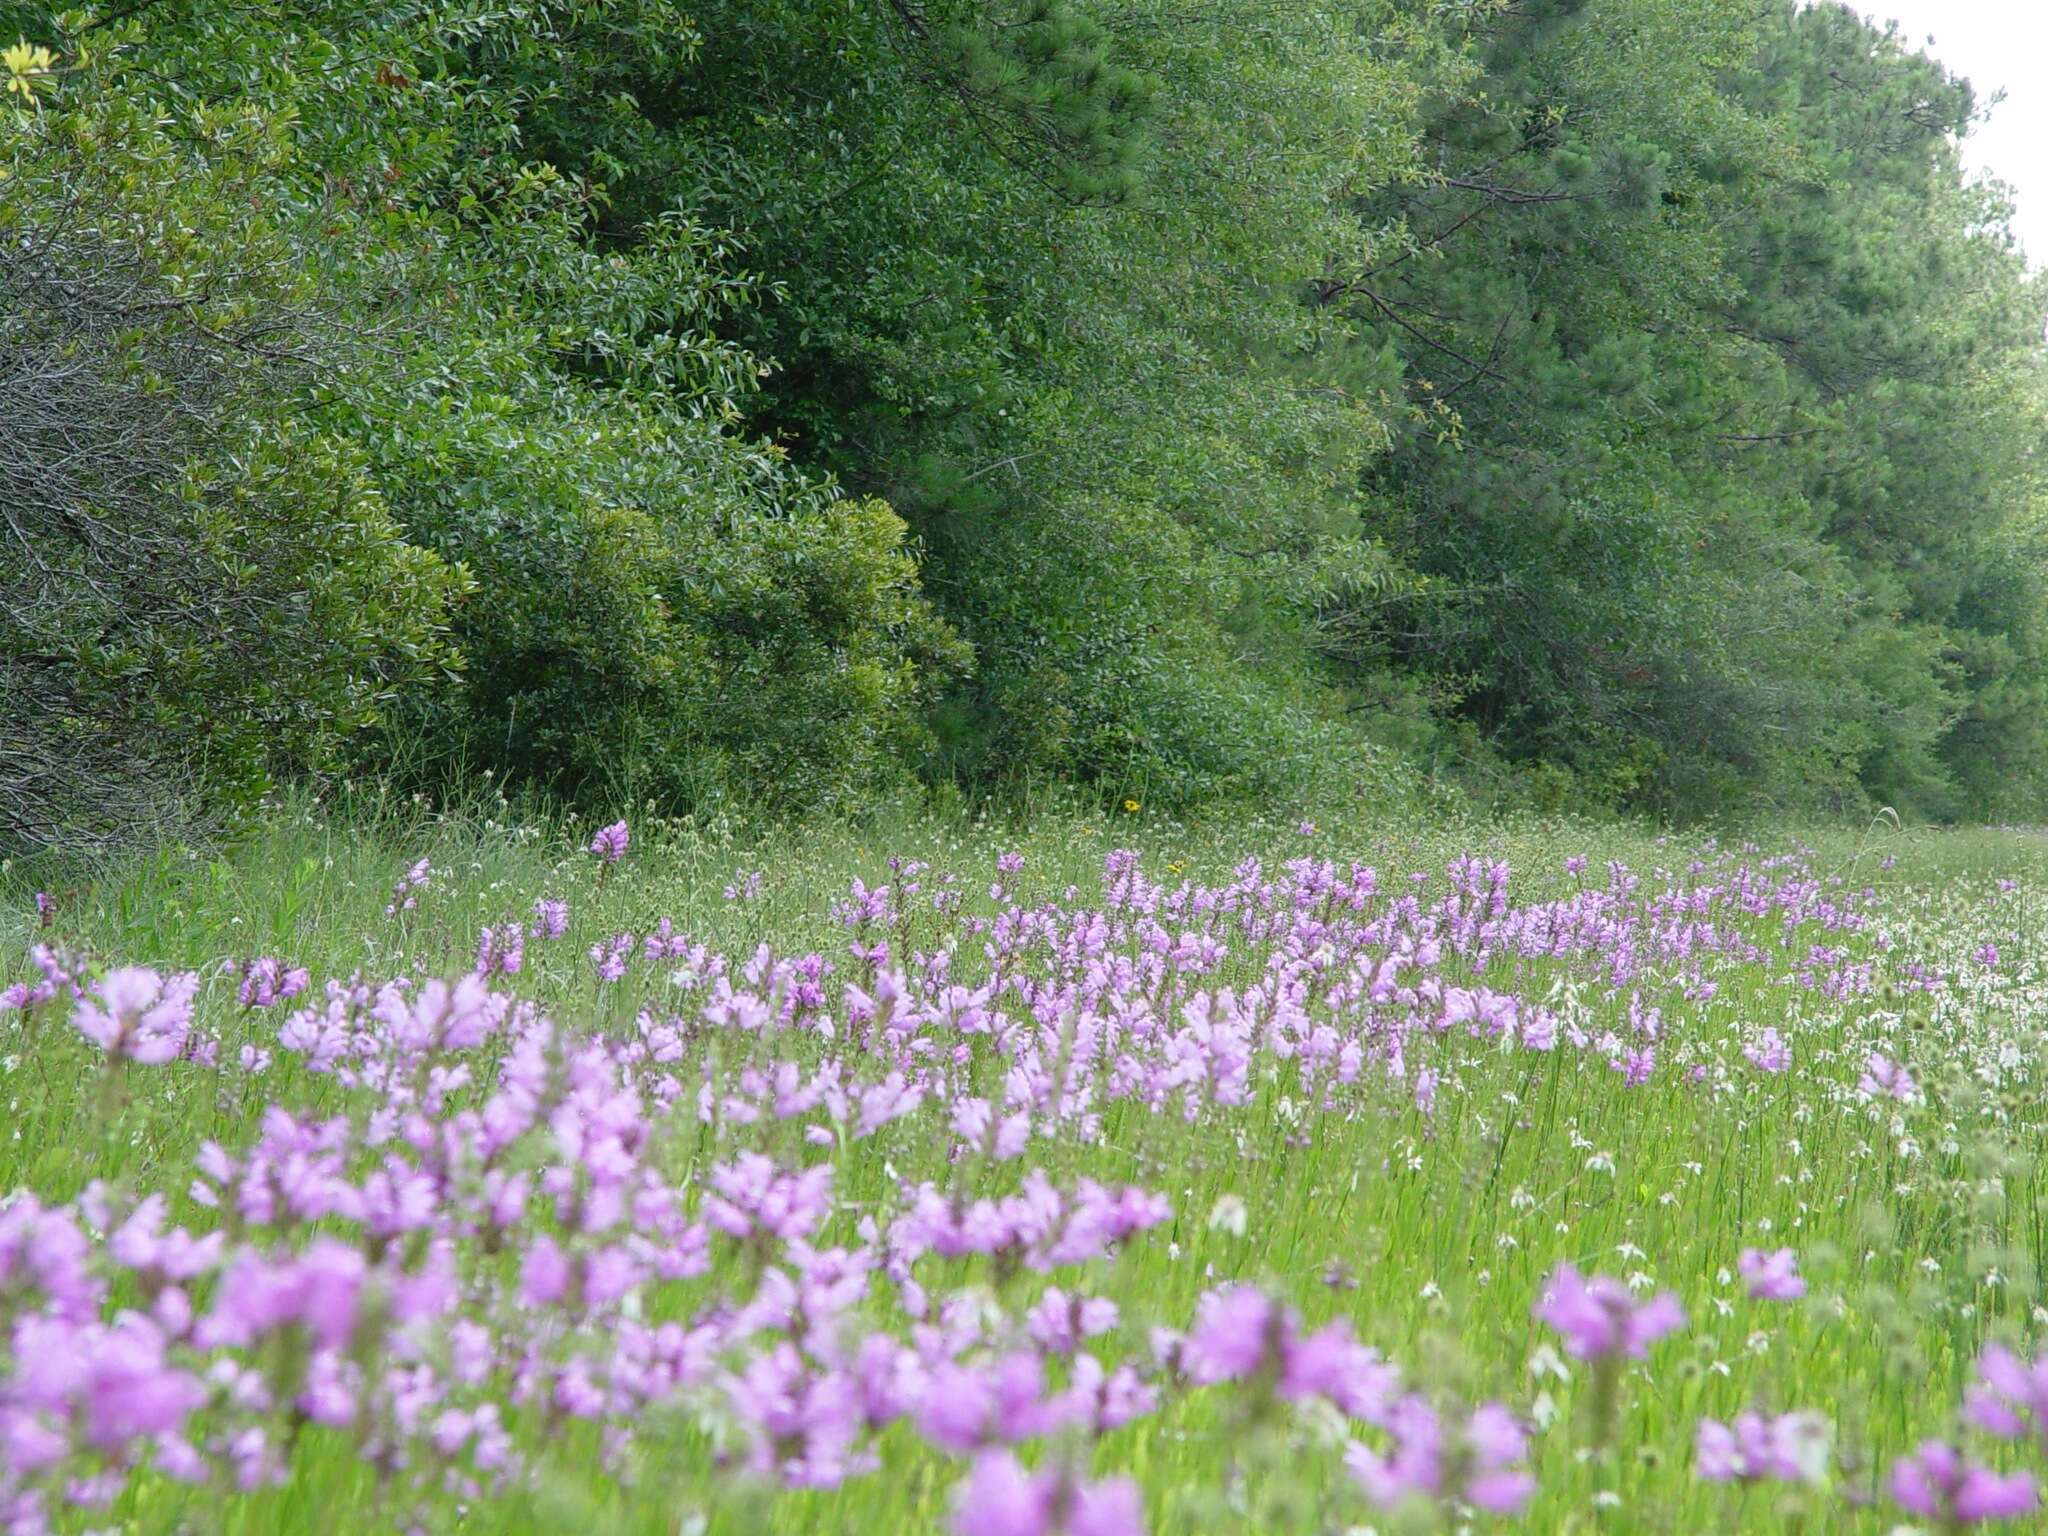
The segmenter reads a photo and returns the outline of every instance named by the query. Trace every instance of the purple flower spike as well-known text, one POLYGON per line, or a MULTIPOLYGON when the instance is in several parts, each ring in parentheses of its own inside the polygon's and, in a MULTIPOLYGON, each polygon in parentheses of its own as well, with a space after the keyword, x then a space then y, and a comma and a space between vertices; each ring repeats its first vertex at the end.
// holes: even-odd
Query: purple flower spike
POLYGON ((628 823, 622 819, 599 830, 588 846, 588 851, 608 865, 617 863, 624 855, 627 850, 629 835, 628 823))
POLYGON ((308 971, 302 967, 287 967, 273 957, 262 957, 244 963, 237 969, 241 978, 237 991, 237 1002, 244 1008, 261 1009, 270 1008, 295 997, 305 990, 310 980, 308 971))
POLYGON ((1779 1032, 1774 1028, 1765 1028, 1755 1041, 1743 1048, 1743 1057, 1757 1070, 1771 1074, 1784 1073, 1791 1064, 1790 1052, 1779 1032))
POLYGON ((1700 1421, 1695 1435, 1696 1473, 1704 1481, 1758 1481, 1817 1482, 1825 1476, 1829 1449, 1828 1425, 1820 1415, 1807 1411, 1770 1417, 1754 1412, 1743 1413, 1730 1425, 1709 1419, 1700 1421))
POLYGON ((528 936, 537 939, 559 939, 566 933, 568 922, 568 907, 565 901, 543 897, 535 899, 531 909, 532 917, 528 930, 528 936))
POLYGON ((1917 1084, 1905 1067, 1876 1052, 1870 1052, 1858 1083, 1858 1093, 1866 1099, 1888 1097, 1903 1103, 1917 1103, 1921 1097, 1917 1084))
POLYGON ((173 978, 167 983, 154 969, 126 967, 110 972, 97 987, 97 1000, 82 998, 72 1016, 75 1028, 102 1047, 109 1058, 156 1065, 177 1059, 190 1031, 192 1001, 199 978, 190 972, 173 978))
POLYGON ((1281 1309, 1254 1287, 1235 1286, 1203 1296, 1198 1307, 1195 1324, 1182 1350, 1182 1365, 1191 1381, 1203 1385, 1238 1379, 1253 1374, 1263 1362, 1276 1355, 1288 1322, 1281 1309))
POLYGON ((968 1477, 958 1490, 952 1524, 957 1536, 1044 1536, 1052 1529, 1050 1490, 1028 1472, 1008 1452, 992 1452, 977 1457, 968 1477))
POLYGON ((1535 1479, 1521 1466, 1528 1449, 1526 1432, 1512 1413, 1497 1403, 1482 1404, 1461 1427, 1446 1426, 1435 1408, 1421 1395, 1411 1395, 1392 1405, 1383 1420, 1393 1445, 1385 1455, 1357 1441, 1346 1450, 1345 1466, 1369 1501, 1388 1510, 1415 1499, 1460 1501, 1494 1514, 1518 1514, 1535 1492, 1535 1479), (1458 1484, 1455 1469, 1462 1468, 1464 1481, 1458 1484))
POLYGON ((401 912, 415 910, 418 904, 418 892, 429 887, 433 873, 428 858, 420 858, 393 885, 390 899, 385 909, 386 916, 395 917, 401 912))
POLYGON ((1767 1251, 1751 1247, 1743 1249, 1738 1257, 1738 1269, 1752 1299, 1776 1301, 1796 1300, 1806 1294, 1807 1283, 1797 1272, 1797 1255, 1790 1247, 1767 1251))
POLYGON ((1887 1485, 1894 1500, 1908 1511, 1953 1529, 2033 1513, 2039 1501, 2033 1475, 2023 1472, 2002 1475, 1984 1467, 1968 1463, 1955 1448, 1939 1440, 1927 1440, 1914 1452, 1894 1463, 1887 1485))
POLYGON ((1142 1499, 1136 1484, 1127 1478, 1111 1478, 1097 1483, 1080 1485, 1074 1490, 1064 1526, 1067 1536, 1144 1536, 1145 1528, 1142 1499))
POLYGON ((1962 1416, 1973 1425, 2006 1440, 2025 1434, 2031 1421, 2032 1432, 2043 1447, 2048 1449, 2048 1355, 2027 1363, 2000 1345, 1987 1346, 1978 1362, 1978 1382, 1967 1392, 1962 1416))
POLYGON ((1475 1409, 1466 1423, 1465 1441, 1470 1454, 1470 1466, 1462 1495, 1465 1501, 1493 1514, 1518 1514, 1536 1490, 1535 1478, 1519 1466, 1528 1453, 1528 1439, 1520 1421, 1503 1405, 1488 1402, 1475 1409))
POLYGON ((1573 1265, 1564 1262, 1552 1273, 1533 1309, 1533 1315, 1562 1334, 1567 1352, 1580 1359, 1595 1359, 1621 1355, 1642 1359, 1650 1342, 1685 1325, 1685 1314, 1674 1293, 1664 1291, 1637 1305, 1622 1282, 1606 1276, 1583 1277, 1573 1265))
POLYGON ((1092 1483, 1063 1479, 1055 1473, 1026 1470, 1009 1452, 1001 1451, 979 1454, 968 1477, 958 1488, 952 1522, 956 1536, 1145 1536, 1142 1500, 1134 1483, 1121 1478, 1092 1483))

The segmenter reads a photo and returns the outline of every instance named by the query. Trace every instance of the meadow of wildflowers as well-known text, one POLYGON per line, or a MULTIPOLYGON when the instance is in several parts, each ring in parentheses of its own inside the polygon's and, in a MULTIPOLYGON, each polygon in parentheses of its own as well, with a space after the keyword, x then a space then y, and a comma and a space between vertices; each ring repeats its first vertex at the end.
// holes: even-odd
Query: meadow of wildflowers
POLYGON ((0 1048, 9 1130, 0 1153, 0 1521, 8 1531, 956 1531, 961 1536, 1132 1536, 1139 1532, 2038 1529, 2048 1444, 2038 1147, 2044 1131, 2043 846, 2023 833, 1802 847, 1537 831, 1396 839, 1374 829, 1149 827, 1135 814, 1013 837, 979 824, 743 842, 677 824, 574 830, 445 824, 353 837, 304 818, 218 858, 174 856, 9 893, 0 1048))

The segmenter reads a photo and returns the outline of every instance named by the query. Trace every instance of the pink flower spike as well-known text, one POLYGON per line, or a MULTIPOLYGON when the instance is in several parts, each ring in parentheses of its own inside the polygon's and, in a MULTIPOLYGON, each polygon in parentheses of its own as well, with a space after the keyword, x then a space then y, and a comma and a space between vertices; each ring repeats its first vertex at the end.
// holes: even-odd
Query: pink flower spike
POLYGON ((1767 1028, 1761 1032, 1757 1040, 1743 1048, 1743 1057, 1757 1070, 1774 1074, 1785 1072, 1791 1064, 1790 1051, 1776 1028, 1767 1028))
POLYGON ((1066 1536, 1146 1536, 1142 1499, 1136 1484, 1128 1478, 1114 1478, 1097 1483, 1080 1485, 1074 1492, 1064 1525, 1066 1536))
POLYGON ((1606 1276, 1583 1277, 1573 1265, 1564 1262, 1550 1275, 1533 1309, 1534 1317, 1562 1334, 1567 1352, 1584 1360, 1623 1354, 1642 1359, 1650 1342, 1685 1325, 1685 1314, 1673 1292, 1662 1292, 1638 1305, 1622 1282, 1606 1276))
POLYGON ((2035 1512, 2038 1502, 2037 1486, 2033 1474, 2023 1471, 2001 1475, 1986 1468, 1973 1466, 1966 1470, 1954 1498, 1955 1519, 1965 1524, 2029 1515, 2035 1512))
POLYGON ((1963 1416, 1966 1421, 2001 1438, 2012 1439, 2024 1434, 2030 1420, 2037 1440, 2048 1448, 2048 1354, 2026 1363, 2001 1345, 1987 1345, 1977 1363, 1978 1381, 1966 1394, 1963 1416))
POLYGON ((141 967, 123 967, 110 972, 97 986, 97 1001, 83 996, 73 1014, 73 1026, 103 1049, 110 1058, 157 1066, 178 1058, 190 1032, 192 1002, 199 980, 195 973, 180 974, 166 982, 156 971, 141 967))
POLYGON ((1695 1474, 1706 1482, 1773 1480, 1816 1483, 1825 1477, 1829 1452, 1829 1428, 1824 1418, 1807 1410, 1770 1418, 1755 1412, 1742 1413, 1731 1426, 1708 1418, 1697 1425, 1695 1439, 1695 1474))
POLYGON ((1915 1081, 1904 1066, 1893 1062, 1881 1053, 1871 1052, 1867 1058, 1865 1069, 1858 1081, 1858 1093, 1865 1099, 1889 1097, 1899 1102, 1911 1104, 1919 1102, 1921 1095, 1915 1081))
POLYGON ((1206 1294, 1198 1305, 1195 1323, 1181 1351, 1182 1366, 1189 1380, 1201 1386, 1250 1376, 1292 1331, 1283 1312, 1256 1288, 1239 1285, 1206 1294))
POLYGON ((977 1455, 969 1474, 956 1491, 952 1528, 957 1536, 1048 1536, 1052 1529, 1052 1488, 1027 1472, 1008 1451, 993 1451, 977 1455))
POLYGON ((1910 1512, 1953 1528, 2030 1514, 2037 1508, 2038 1492, 2032 1475, 2023 1471, 2003 1476, 1984 1467, 1968 1464, 1953 1447, 1939 1440, 1927 1440, 1917 1450, 1894 1463, 1887 1485, 1893 1499, 1910 1512))
POLYGON ((1796 1300, 1806 1294, 1807 1284, 1797 1272, 1797 1255, 1790 1247, 1767 1251, 1752 1247, 1743 1249, 1738 1257, 1738 1269, 1746 1285, 1751 1299, 1775 1301, 1796 1300))

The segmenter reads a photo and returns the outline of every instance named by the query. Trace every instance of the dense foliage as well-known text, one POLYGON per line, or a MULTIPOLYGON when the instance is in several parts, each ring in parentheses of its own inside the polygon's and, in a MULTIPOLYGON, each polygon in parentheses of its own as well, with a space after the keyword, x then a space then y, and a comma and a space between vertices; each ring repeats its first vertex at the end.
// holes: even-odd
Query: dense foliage
POLYGON ((1403 354, 1412 392, 1456 411, 1459 434, 1413 433, 1373 472, 1403 556, 1439 580, 1389 644, 1411 667, 1468 680, 1461 707, 1513 756, 1567 765, 1616 796, 1699 810, 1760 794, 1853 803, 1861 795, 1941 813, 2019 802, 2038 777, 2038 557, 2030 549, 2039 494, 2041 295, 2002 238, 1995 194, 1961 184, 1953 142, 1969 123, 1969 92, 1834 6, 1767 14, 1683 0, 1670 4, 1537 6, 1475 40, 1484 86, 1445 103, 1424 128, 1441 174, 1378 200, 1415 233, 1415 247, 1349 276, 1330 296, 1403 354))
POLYGON ((320 369, 346 366, 347 339, 331 335, 297 263, 280 178, 291 152, 269 125, 231 112, 197 111, 177 133, 141 103, 104 99, 82 114, 37 113, 23 119, 0 160, 0 511, 6 534, 0 590, 0 842, 94 841, 176 813, 194 774, 229 792, 259 782, 268 761, 318 762, 442 655, 438 620, 456 583, 436 559, 404 542, 353 444, 288 406, 320 369))
POLYGON ((423 782, 482 767, 572 798, 847 804, 909 774, 982 786, 1058 777, 1150 803, 1395 782, 1403 762, 1488 796, 1690 815, 1794 805, 2006 815, 2048 781, 2048 637, 2040 624, 2044 294, 2011 244, 1998 191, 1967 182, 1955 146, 1976 110, 1967 87, 1839 7, 1709 0, 1232 0, 1194 12, 1164 0, 307 0, 228 9, 182 0, 59 11, 5 2, 7 326, 1 344, 0 463, 23 466, 0 567, 0 766, 22 809, 0 835, 35 844, 83 816, 113 831, 191 799, 231 806, 275 775, 365 764, 423 782))

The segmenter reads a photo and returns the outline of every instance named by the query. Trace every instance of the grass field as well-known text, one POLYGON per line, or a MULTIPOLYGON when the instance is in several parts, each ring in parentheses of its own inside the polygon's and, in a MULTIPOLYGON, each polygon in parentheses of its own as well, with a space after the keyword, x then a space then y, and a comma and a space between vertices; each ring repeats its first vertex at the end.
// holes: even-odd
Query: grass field
POLYGON ((1717 845, 1615 829, 1420 830, 1337 822, 1184 826, 1138 811, 1012 828, 956 816, 764 836, 636 819, 621 859, 588 851, 596 828, 387 809, 334 823, 301 806, 222 853, 0 875, 11 1004, 0 1016, 8 1133, 1 1145, 0 1303, 11 1325, 0 1391, 0 1505, 18 1529, 173 1531, 1042 1532, 1837 1531, 1946 1530, 2028 1509, 2048 1434, 2048 1375, 2019 1375, 2042 1327, 2046 840, 2029 832, 1842 832, 1717 845))

